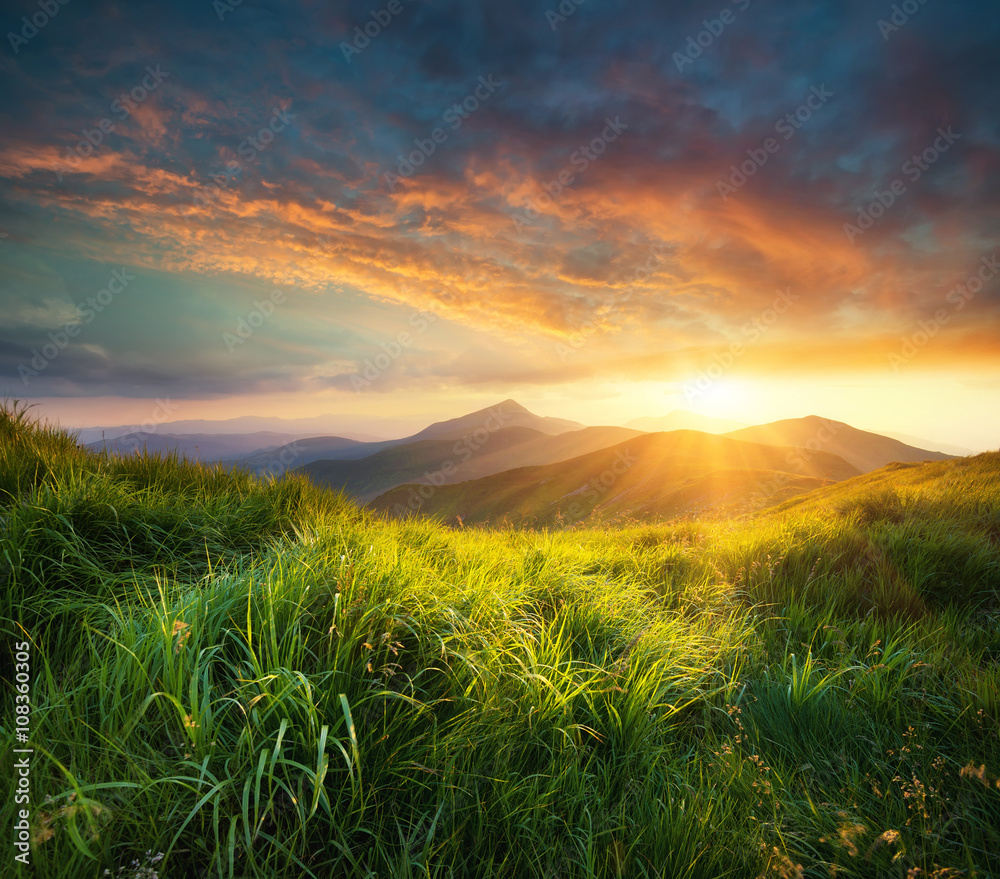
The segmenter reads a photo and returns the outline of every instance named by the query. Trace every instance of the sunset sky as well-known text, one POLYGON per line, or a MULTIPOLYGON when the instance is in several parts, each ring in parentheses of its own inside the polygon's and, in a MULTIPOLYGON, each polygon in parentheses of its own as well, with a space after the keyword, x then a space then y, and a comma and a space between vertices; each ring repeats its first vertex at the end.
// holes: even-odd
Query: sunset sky
POLYGON ((632 2, 604 0, 474 3, 366 0, 346 3, 201 0, 166 4, 35 1, 0 4, 3 135, 0 139, 0 390, 71 426, 141 422, 167 398, 173 419, 334 413, 411 419, 415 428, 511 397, 538 413, 605 425, 682 409, 754 423, 812 414, 980 450, 1000 447, 1000 19, 993 2, 632 2))

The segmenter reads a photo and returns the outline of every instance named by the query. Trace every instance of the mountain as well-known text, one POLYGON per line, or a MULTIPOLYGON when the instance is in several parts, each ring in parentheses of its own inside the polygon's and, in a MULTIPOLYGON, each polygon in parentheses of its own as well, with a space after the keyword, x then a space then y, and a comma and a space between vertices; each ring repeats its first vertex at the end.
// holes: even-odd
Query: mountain
POLYGON ((383 449, 391 447, 405 441, 401 440, 389 440, 377 442, 363 442, 339 436, 320 436, 318 437, 300 437, 275 449, 264 450, 254 454, 242 456, 225 462, 228 466, 238 466, 262 474, 266 472, 275 473, 276 462, 281 462, 280 473, 317 461, 330 459, 345 460, 355 460, 367 457, 383 449))
POLYGON ((551 435, 526 427, 505 427, 492 433, 478 435, 476 429, 459 440, 448 439, 422 440, 391 446, 361 460, 318 460, 300 467, 314 483, 334 489, 342 489, 364 502, 401 483, 412 482, 441 485, 478 478, 518 467, 558 462, 614 445, 642 433, 619 427, 592 427, 551 435))
MULTIPOLYGON (((356 461, 394 447, 429 440, 464 442, 473 446, 481 446, 499 430, 512 427, 527 428, 546 435, 554 435, 571 430, 578 430, 584 426, 574 422, 536 416, 515 401, 508 399, 494 406, 448 420, 434 423, 415 434, 398 439, 366 443, 351 442, 340 436, 319 436, 297 440, 277 450, 278 457, 289 467, 301 467, 321 460, 342 461, 356 461)), ((236 462, 259 472, 273 464, 276 455, 264 454, 245 458, 236 462)), ((331 467, 330 472, 334 481, 340 478, 340 470, 331 467)))
POLYGON ((717 418, 683 410, 674 410, 665 416, 655 417, 645 417, 634 419, 626 423, 625 427, 648 432, 661 432, 684 429, 695 430, 707 433, 720 434, 746 427, 746 424, 728 419, 717 418))
POLYGON ((507 399, 495 406, 480 410, 452 419, 434 423, 406 440, 410 442, 428 439, 459 439, 467 435, 474 435, 478 431, 495 431, 501 428, 514 427, 524 427, 546 434, 553 435, 581 429, 585 426, 576 422, 550 417, 542 417, 535 415, 512 399, 507 399))
POLYGON ((802 450, 752 443, 695 431, 644 434, 605 449, 557 463, 515 469, 452 485, 402 485, 374 499, 368 506, 391 515, 406 515, 415 512, 471 524, 507 520, 516 525, 547 526, 571 524, 594 516, 652 519, 718 512, 746 511, 859 474, 859 469, 835 455, 821 451, 804 454, 802 450))
MULTIPOLYGON (((336 433, 360 441, 379 441, 385 437, 406 433, 406 427, 412 420, 364 417, 364 422, 375 422, 382 436, 357 431, 352 428, 361 420, 358 416, 344 415, 322 415, 312 417, 287 419, 274 416, 244 416, 232 419, 216 420, 197 419, 157 422, 155 431, 145 431, 149 433, 181 435, 241 435, 264 432, 280 433, 292 437, 336 433)), ((81 443, 88 444, 104 439, 111 440, 125 435, 142 432, 134 425, 128 425, 67 428, 81 443)))
POLYGON ((207 462, 225 460, 275 449, 296 438, 292 435, 265 431, 245 434, 181 434, 141 432, 131 433, 111 439, 86 443, 87 448, 97 452, 106 449, 111 453, 126 454, 145 449, 152 453, 162 453, 176 452, 192 460, 207 462))
POLYGON ((886 432, 884 435, 890 437, 912 446, 933 451, 940 452, 958 457, 966 457, 976 454, 975 450, 967 448, 933 441, 904 434, 892 432, 886 432))
POLYGON ((858 429, 844 423, 809 415, 804 418, 782 420, 726 433, 729 438, 771 445, 800 448, 811 454, 816 450, 821 450, 840 456, 863 472, 869 472, 892 462, 905 462, 929 460, 946 460, 954 456, 913 447, 892 438, 858 429))

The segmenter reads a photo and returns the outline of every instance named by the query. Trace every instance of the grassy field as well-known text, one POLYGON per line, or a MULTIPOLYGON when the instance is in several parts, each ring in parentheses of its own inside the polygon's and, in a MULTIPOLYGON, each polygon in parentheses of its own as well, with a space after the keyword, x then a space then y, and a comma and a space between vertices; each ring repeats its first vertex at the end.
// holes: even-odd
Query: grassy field
MULTIPOLYGON (((448 529, 427 521, 387 521, 299 480, 265 483, 179 461, 95 456, 8 405, 0 415, 0 598, 4 741, 34 749, 30 759, 30 866, 13 869, 10 847, 0 874, 56 877, 420 877, 1000 877, 1000 454, 922 465, 894 466, 832 486, 753 519, 547 531, 448 529), (24 726, 15 725, 17 653, 30 656, 30 713, 24 726), (29 744, 13 743, 17 728, 30 730, 29 744)), ((8 840, 19 819, 12 787, 0 810, 8 840)))

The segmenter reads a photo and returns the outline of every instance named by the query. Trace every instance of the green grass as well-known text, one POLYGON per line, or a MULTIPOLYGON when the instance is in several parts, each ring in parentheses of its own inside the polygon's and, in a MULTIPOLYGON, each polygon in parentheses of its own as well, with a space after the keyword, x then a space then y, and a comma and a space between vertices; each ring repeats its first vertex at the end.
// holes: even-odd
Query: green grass
MULTIPOLYGON (((546 531, 447 529, 427 521, 386 521, 296 479, 267 483, 176 459, 94 456, 10 406, 0 416, 0 559, 4 737, 13 743, 15 643, 31 643, 31 868, 22 875, 204 877, 522 877, 986 877, 1000 875, 1000 529, 1000 455, 885 470, 822 490, 755 520, 546 531)), ((4 828, 18 820, 12 794, 0 808, 4 828)))

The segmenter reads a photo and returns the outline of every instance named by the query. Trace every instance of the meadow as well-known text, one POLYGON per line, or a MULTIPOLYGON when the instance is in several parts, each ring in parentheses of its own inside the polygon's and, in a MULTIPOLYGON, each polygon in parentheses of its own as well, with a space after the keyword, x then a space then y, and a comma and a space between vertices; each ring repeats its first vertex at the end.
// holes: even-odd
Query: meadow
MULTIPOLYGON (((750 516, 657 524, 585 522, 563 530, 448 528, 427 519, 388 520, 296 477, 274 482, 168 457, 97 455, 8 403, 0 413, 0 608, 4 739, 15 742, 15 644, 29 642, 31 679, 29 723, 30 773, 30 869, 5 852, 3 875, 153 877, 895 877, 910 879, 1000 877, 1000 453, 926 464, 891 465, 750 516)), ((9 794, 0 807, 8 840, 20 809, 9 794)))

